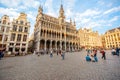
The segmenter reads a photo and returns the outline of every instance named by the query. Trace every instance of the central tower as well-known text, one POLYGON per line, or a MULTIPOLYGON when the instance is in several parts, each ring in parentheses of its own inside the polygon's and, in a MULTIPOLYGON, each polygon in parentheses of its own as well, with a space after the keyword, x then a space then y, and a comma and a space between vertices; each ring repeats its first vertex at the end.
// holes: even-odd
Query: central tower
POLYGON ((64 23, 65 19, 64 12, 63 5, 61 4, 59 12, 59 24, 60 24, 64 23))

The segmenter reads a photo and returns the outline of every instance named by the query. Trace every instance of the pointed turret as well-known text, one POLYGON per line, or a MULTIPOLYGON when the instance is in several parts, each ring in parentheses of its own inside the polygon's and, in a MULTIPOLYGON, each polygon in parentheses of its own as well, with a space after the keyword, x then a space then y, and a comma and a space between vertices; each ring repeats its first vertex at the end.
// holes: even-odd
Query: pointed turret
POLYGON ((38 11, 40 14, 43 13, 43 9, 41 5, 40 4, 38 11))
POLYGON ((72 25, 76 26, 76 23, 74 19, 74 24, 72 25))
POLYGON ((76 28, 76 24, 75 19, 73 24, 74 28, 76 28))
POLYGON ((60 24, 63 23, 64 23, 65 16, 64 15, 64 11, 62 3, 59 11, 59 20, 60 24))
POLYGON ((62 3, 60 9, 59 13, 60 17, 64 17, 64 11, 62 3))
POLYGON ((72 21, 70 17, 70 24, 72 24, 72 21))
POLYGON ((41 17, 42 19, 43 13, 43 9, 41 5, 40 5, 38 9, 38 14, 36 20, 37 22, 41 17))

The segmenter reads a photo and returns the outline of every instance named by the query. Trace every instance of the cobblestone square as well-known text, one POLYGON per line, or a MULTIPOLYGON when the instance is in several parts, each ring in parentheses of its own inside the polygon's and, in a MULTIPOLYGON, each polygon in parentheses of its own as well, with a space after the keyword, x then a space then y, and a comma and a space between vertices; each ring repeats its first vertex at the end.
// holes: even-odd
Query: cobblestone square
POLYGON ((78 52, 66 53, 65 56, 65 60, 62 60, 61 56, 59 55, 54 54, 52 58, 51 59, 49 55, 43 55, 39 56, 39 57, 35 55, 31 55, 14 57, 7 57, 0 60, 0 80, 120 80, 120 57, 111 55, 110 51, 106 51, 106 60, 102 60, 101 57, 101 55, 98 51, 97 57, 98 55, 98 62, 87 62, 85 61, 86 51, 84 50, 85 51, 78 52))

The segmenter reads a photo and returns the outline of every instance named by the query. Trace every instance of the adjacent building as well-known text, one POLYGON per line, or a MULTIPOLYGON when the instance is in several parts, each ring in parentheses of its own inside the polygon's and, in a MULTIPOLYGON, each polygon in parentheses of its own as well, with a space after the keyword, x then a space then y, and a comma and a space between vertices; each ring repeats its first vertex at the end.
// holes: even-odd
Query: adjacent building
POLYGON ((0 22, 0 50, 3 50, 7 49, 8 40, 10 36, 10 29, 12 26, 11 25, 9 16, 5 15, 1 17, 0 22))
POLYGON ((120 47, 120 27, 116 28, 115 28, 107 31, 103 36, 103 39, 102 37, 104 47, 107 49, 113 48, 120 47))
POLYGON ((34 34, 32 33, 29 38, 28 43, 28 52, 34 52, 34 34))
POLYGON ((82 29, 81 27, 78 31, 79 40, 80 42, 80 46, 86 48, 93 48, 102 47, 102 44, 101 37, 98 33, 97 31, 92 31, 92 29, 88 29, 84 28, 82 29))
POLYGON ((29 30, 30 28, 30 22, 27 21, 27 15, 24 13, 20 13, 20 15, 17 19, 13 19, 12 23, 12 27, 10 33, 10 37, 8 41, 9 41, 8 44, 7 51, 10 51, 14 53, 17 52, 22 53, 23 52, 27 53, 28 45, 29 30))
POLYGON ((62 4, 60 7, 59 14, 58 18, 54 17, 51 16, 43 13, 43 11, 42 7, 39 7, 38 12, 38 14, 36 18, 36 22, 34 28, 34 47, 36 51, 45 50, 52 50, 50 49, 56 50, 60 50, 71 51, 78 50, 80 46, 79 45, 79 41, 78 41, 79 39, 77 35, 76 25, 74 21, 73 23, 71 19, 70 18, 70 22, 66 22, 65 19, 64 11, 63 6, 62 4))

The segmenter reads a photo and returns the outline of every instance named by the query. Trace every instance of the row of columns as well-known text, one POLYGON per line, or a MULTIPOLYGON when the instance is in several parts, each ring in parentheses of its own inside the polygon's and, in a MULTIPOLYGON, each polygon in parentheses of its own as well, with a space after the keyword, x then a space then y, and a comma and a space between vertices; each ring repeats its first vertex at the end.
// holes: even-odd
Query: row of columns
POLYGON ((66 44, 66 42, 64 42, 60 41, 62 42, 58 41, 58 42, 50 40, 51 41, 46 40, 42 40, 38 42, 38 46, 37 49, 39 46, 39 50, 38 51, 42 49, 46 50, 49 49, 50 50, 52 49, 59 50, 57 49, 64 50, 66 51, 67 50, 71 51, 69 50, 78 50, 79 49, 78 45, 74 45, 69 43, 66 44))

